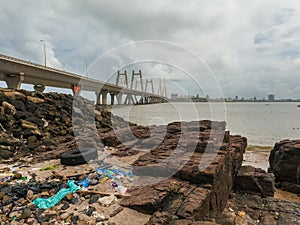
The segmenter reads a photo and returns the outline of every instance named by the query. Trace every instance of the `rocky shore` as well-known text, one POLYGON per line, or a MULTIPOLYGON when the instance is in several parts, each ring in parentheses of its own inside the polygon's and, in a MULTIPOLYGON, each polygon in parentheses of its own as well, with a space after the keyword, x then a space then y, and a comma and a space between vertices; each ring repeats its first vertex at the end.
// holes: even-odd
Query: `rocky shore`
POLYGON ((286 181, 290 185, 298 185, 298 169, 299 158, 290 156, 298 155, 298 142, 284 141, 276 144, 270 156, 271 171, 276 175, 250 166, 242 166, 243 157, 247 144, 247 138, 236 135, 231 135, 224 122, 205 121, 174 122, 164 126, 152 126, 146 127, 129 123, 105 110, 101 110, 90 107, 93 103, 81 98, 74 106, 73 96, 63 94, 30 92, 22 90, 18 91, 1 88, 0 93, 0 174, 0 224, 128 224, 132 225, 147 224, 171 224, 175 225, 220 224, 300 224, 300 204, 274 199, 276 177, 276 187, 284 187, 286 181), (60 155, 81 146, 96 149, 99 155, 88 164, 72 166, 61 165, 60 155), (48 199, 69 188, 67 184, 72 179, 80 189, 66 195, 52 207, 42 208, 33 202, 37 198, 48 199), (84 122, 87 114, 95 118, 94 127, 84 122), (79 137, 74 137, 76 125, 83 131, 79 137), (295 171, 287 175, 281 171, 287 169, 295 171), (100 141, 96 141, 93 137, 95 129, 100 141), (288 162, 288 168, 281 167, 288 162), (71 120, 76 113, 76 121, 71 120))

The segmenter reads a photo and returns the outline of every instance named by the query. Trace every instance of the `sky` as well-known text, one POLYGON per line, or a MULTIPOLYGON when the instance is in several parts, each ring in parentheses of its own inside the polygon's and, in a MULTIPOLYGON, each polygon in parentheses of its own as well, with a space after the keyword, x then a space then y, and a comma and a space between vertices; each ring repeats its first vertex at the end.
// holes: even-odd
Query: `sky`
MULTIPOLYGON (((107 75, 101 76, 92 73, 102 68, 96 66, 104 62, 103 57, 113 58, 119 62, 112 66, 113 70, 125 65, 128 71, 142 69, 145 78, 166 78, 169 94, 177 91, 192 95, 201 94, 217 97, 221 94, 226 97, 262 98, 274 93, 277 98, 293 98, 300 99, 300 2, 295 0, 254 0, 250 1, 230 0, 197 1, 161 0, 144 1, 138 0, 117 0, 113 1, 95 0, 88 1, 80 0, 41 1, 37 0, 2 0, 0 10, 0 53, 42 64, 44 63, 43 44, 40 40, 45 40, 46 46, 47 65, 56 68, 84 75, 87 63, 89 76, 99 79, 106 79, 107 75), (147 60, 147 62, 129 65, 131 61, 137 62, 147 60)), ((109 81, 114 82, 115 77, 111 74, 109 81)))

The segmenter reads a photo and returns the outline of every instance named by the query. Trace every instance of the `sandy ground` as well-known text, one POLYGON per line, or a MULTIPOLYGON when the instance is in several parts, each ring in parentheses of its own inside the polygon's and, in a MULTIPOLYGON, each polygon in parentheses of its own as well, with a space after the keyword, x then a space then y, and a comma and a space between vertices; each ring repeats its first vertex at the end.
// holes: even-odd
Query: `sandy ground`
POLYGON ((243 165, 250 165, 255 167, 264 169, 266 171, 268 170, 269 164, 269 160, 268 162, 270 152, 272 149, 272 147, 270 146, 248 146, 244 155, 244 158, 243 165))

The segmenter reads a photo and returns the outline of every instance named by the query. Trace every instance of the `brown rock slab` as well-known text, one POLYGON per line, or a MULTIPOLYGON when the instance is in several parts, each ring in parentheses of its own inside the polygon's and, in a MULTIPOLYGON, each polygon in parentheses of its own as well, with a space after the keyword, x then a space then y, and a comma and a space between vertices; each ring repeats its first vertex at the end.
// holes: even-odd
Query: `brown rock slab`
POLYGON ((267 173, 263 170, 259 168, 255 168, 251 166, 242 166, 238 173, 235 184, 235 187, 236 191, 243 193, 258 194, 262 195, 264 197, 273 197, 275 192, 275 180, 273 174, 269 173, 267 173))

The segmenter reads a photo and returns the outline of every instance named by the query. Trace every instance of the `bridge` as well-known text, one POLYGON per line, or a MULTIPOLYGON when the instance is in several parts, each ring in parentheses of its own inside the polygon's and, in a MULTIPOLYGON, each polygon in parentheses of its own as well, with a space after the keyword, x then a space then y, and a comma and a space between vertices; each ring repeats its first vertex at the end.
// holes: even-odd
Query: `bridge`
POLYGON ((15 89, 19 89, 22 83, 33 85, 35 91, 43 92, 46 86, 69 89, 72 89, 73 93, 74 94, 81 91, 87 91, 94 92, 96 96, 96 104, 105 106, 107 103, 107 96, 110 95, 110 103, 111 105, 115 104, 115 99, 117 100, 117 104, 150 104, 167 102, 167 99, 164 81, 164 88, 161 87, 161 80, 158 91, 158 94, 154 94, 153 81, 146 80, 146 88, 143 87, 143 80, 141 70, 137 73, 133 70, 130 85, 128 83, 128 78, 126 70, 122 73, 118 71, 116 80, 116 84, 108 83, 76 74, 41 65, 23 60, 0 54, 0 80, 5 81, 8 88, 15 89), (124 76, 127 85, 123 86, 119 85, 120 76, 124 76), (137 90, 137 81, 134 85, 135 76, 139 76, 141 89, 137 90), (147 93, 147 85, 152 83, 152 91, 147 93))

